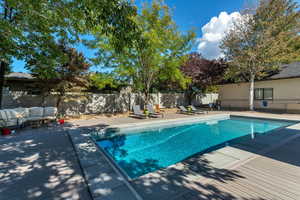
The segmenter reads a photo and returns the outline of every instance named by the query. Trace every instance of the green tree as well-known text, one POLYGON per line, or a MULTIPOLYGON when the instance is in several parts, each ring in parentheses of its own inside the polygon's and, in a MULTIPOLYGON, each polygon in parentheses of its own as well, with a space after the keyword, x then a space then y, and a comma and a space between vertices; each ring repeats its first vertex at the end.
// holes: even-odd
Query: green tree
POLYGON ((116 52, 112 46, 111 38, 104 38, 100 36, 96 38, 95 47, 99 47, 98 57, 96 61, 100 62, 104 66, 113 67, 115 73, 132 84, 136 90, 141 92, 144 96, 145 104, 149 103, 150 93, 154 83, 160 78, 168 79, 180 82, 184 86, 187 80, 181 72, 180 67, 186 58, 185 53, 190 50, 194 35, 191 31, 184 35, 178 30, 176 25, 172 19, 169 8, 165 4, 160 1, 154 1, 150 4, 145 4, 139 14, 134 18, 141 36, 133 42, 132 46, 124 49, 122 53, 116 52))
POLYGON ((90 66, 90 63, 88 63, 82 53, 79 53, 76 49, 71 47, 66 43, 64 41, 60 41, 57 45, 56 52, 61 55, 55 59, 51 58, 47 60, 47 54, 44 52, 34 54, 31 58, 26 64, 26 68, 30 70, 33 75, 40 80, 40 86, 44 97, 52 92, 56 92, 58 97, 56 106, 59 108, 60 104, 64 99, 67 92, 69 92, 88 87, 87 72, 90 66))
POLYGON ((242 18, 234 23, 232 30, 227 35, 222 42, 221 47, 222 48, 226 58, 230 65, 230 69, 228 73, 229 77, 241 76, 245 78, 250 82, 249 95, 249 105, 250 111, 254 109, 253 101, 254 91, 254 81, 263 78, 267 75, 266 71, 274 70, 279 67, 279 65, 299 58, 299 45, 297 48, 293 43, 297 40, 298 42, 299 18, 300 14, 297 3, 292 0, 261 0, 255 10, 247 9, 242 18))
POLYGON ((115 49, 120 49, 135 37, 135 24, 132 18, 136 13, 136 8, 129 2, 125 0, 68 0, 0 0, 0 92, 0 102, 2 102, 2 91, 5 71, 9 62, 14 58, 18 59, 29 60, 31 55, 45 51, 53 58, 60 56, 56 52, 56 41, 61 38, 74 42, 79 40, 81 34, 85 34, 96 29, 98 33, 106 35, 114 35, 112 42, 115 49))
POLYGON ((98 72, 94 73, 91 73, 89 76, 89 81, 90 83, 89 88, 103 91, 104 90, 116 90, 120 89, 121 86, 124 86, 124 84, 121 79, 120 81, 118 78, 115 73, 103 73, 98 72))

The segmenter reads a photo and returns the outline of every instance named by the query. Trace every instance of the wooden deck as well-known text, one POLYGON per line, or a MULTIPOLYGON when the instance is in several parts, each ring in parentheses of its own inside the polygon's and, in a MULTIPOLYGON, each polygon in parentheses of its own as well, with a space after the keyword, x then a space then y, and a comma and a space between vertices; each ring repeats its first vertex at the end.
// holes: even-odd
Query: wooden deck
POLYGON ((206 189, 200 189, 198 193, 193 193, 192 195, 183 197, 180 199, 230 199, 253 200, 300 200, 300 157, 299 153, 300 145, 300 136, 284 145, 264 155, 262 155, 240 166, 235 169, 241 178, 225 181, 215 181, 209 182, 206 186, 214 189, 210 192, 204 187, 206 189), (208 197, 214 197, 212 198, 206 198, 208 197))

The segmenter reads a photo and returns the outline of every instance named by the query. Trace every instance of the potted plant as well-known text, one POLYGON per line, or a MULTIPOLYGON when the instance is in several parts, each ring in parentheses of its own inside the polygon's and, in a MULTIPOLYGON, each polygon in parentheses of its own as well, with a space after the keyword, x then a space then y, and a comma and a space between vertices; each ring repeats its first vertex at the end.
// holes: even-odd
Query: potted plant
POLYGON ((62 124, 61 125, 65 123, 64 115, 62 114, 60 114, 58 118, 58 124, 62 124))
POLYGON ((187 105, 187 110, 190 112, 192 112, 192 109, 190 105, 188 107, 187 105))
POLYGON ((148 117, 149 116, 149 112, 148 109, 144 109, 144 114, 148 117))

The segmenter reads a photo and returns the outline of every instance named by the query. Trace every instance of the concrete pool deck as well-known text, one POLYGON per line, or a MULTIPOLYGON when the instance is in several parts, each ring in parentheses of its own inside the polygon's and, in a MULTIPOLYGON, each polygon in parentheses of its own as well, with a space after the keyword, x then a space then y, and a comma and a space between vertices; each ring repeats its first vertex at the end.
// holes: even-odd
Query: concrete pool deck
MULTIPOLYGON (((297 125, 279 130, 276 135, 263 136, 250 141, 243 137, 234 145, 220 149, 211 153, 193 157, 176 165, 151 173, 129 182, 124 179, 102 154, 84 134, 77 134, 75 130, 80 130, 84 133, 91 128, 130 123, 144 122, 145 120, 124 117, 116 118, 99 117, 91 120, 73 120, 70 127, 61 130, 55 127, 51 128, 25 130, 11 137, 0 137, 0 199, 88 199, 105 200, 112 199, 116 200, 137 199, 166 199, 170 200, 217 199, 241 199, 245 200, 270 199, 300 199, 300 193, 299 189, 300 181, 300 152, 300 127, 297 125), (77 141, 79 146, 73 145, 65 131, 73 132, 72 141, 77 141), (78 147, 84 151, 79 152, 78 147), (95 165, 100 163, 100 167, 95 165)), ((262 117, 292 120, 300 120, 300 115, 286 114, 274 114, 251 112, 210 112, 209 115, 224 113, 256 117, 262 117)), ((187 118, 192 117, 180 114, 166 114, 165 119, 187 118)), ((145 119, 148 121, 161 119, 145 119)))
POLYGON ((7 200, 60 200, 64 199, 75 200, 92 200, 91 196, 82 174, 81 168, 66 130, 62 127, 54 126, 55 127, 23 130, 11 136, 0 137, 0 199, 7 200))

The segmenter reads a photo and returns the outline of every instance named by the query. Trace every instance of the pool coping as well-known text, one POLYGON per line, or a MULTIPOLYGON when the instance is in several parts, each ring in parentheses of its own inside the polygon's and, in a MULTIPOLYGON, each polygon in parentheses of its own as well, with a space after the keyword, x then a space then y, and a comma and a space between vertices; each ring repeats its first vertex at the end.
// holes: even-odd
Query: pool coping
POLYGON ((197 116, 191 117, 180 118, 172 119, 164 119, 152 121, 143 122, 133 123, 129 123, 117 125, 113 125, 106 128, 129 128, 137 126, 149 125, 153 125, 153 124, 157 125, 166 123, 171 122, 178 122, 178 124, 189 122, 198 121, 205 121, 211 119, 218 119, 226 117, 230 117, 230 114, 215 114, 211 115, 199 114, 197 116))
POLYGON ((283 121, 297 123, 297 122, 300 123, 300 120, 296 119, 282 118, 277 118, 270 116, 271 117, 258 116, 260 117, 254 116, 239 115, 237 114, 230 114, 230 117, 248 118, 251 118, 265 120, 281 121, 283 121))
POLYGON ((160 125, 164 125, 164 127, 175 125, 183 125, 191 123, 200 122, 211 120, 225 120, 230 118, 230 114, 224 114, 204 115, 202 114, 195 117, 180 118, 174 119, 164 119, 152 121, 133 123, 129 123, 117 125, 112 125, 105 128, 101 130, 105 132, 108 132, 108 135, 100 135, 99 139, 104 138, 113 137, 111 136, 122 135, 124 132, 131 131, 133 135, 135 130, 140 130, 142 126, 146 129, 151 128, 156 128, 160 125), (170 123, 172 124, 167 124, 170 123))
MULTIPOLYGON (((127 190, 132 195, 130 199, 133 197, 138 200, 142 200, 143 199, 132 185, 131 181, 133 181, 137 178, 132 179, 115 163, 109 154, 108 154, 95 143, 96 141, 90 137, 88 133, 84 132, 81 130, 73 130, 68 131, 74 146, 81 166, 83 170, 84 176, 87 182, 92 195, 95 200, 102 199, 110 199, 109 195, 104 197, 98 194, 96 190, 102 189, 103 185, 97 186, 97 181, 93 180, 93 178, 89 177, 89 173, 87 169, 89 166, 84 163, 89 159, 81 155, 82 151, 88 153, 95 153, 106 161, 111 168, 118 177, 122 177, 117 184, 123 185, 127 190)), ((211 116, 200 115, 196 117, 181 118, 173 119, 164 119, 157 121, 152 121, 136 123, 130 123, 119 125, 113 125, 108 127, 130 127, 148 125, 155 123, 155 124, 180 121, 184 120, 185 121, 195 120, 196 121, 204 121, 208 120, 217 116, 221 116, 253 118, 271 120, 285 121, 294 122, 294 124, 285 127, 281 127, 273 130, 270 132, 276 132, 280 129, 286 128, 297 124, 299 125, 300 120, 293 120, 284 118, 262 117, 258 117, 239 115, 221 114, 209 115, 211 116)), ((237 160, 223 167, 232 169, 232 166, 238 166, 242 163, 254 157, 255 157, 256 153, 250 157, 244 160, 237 160)), ((96 166, 102 164, 97 160, 91 160, 92 164, 96 166)), ((266 151, 271 148, 275 148, 279 144, 275 145, 269 146, 263 149, 266 151)), ((173 165, 169 166, 163 169, 171 168, 181 163, 187 159, 173 165)), ((156 173, 156 171, 142 176, 150 176, 156 173)), ((214 150, 206 154, 217 152, 219 150, 224 148, 219 148, 221 149, 214 150)), ((287 138, 284 140, 286 141, 294 138, 291 136, 287 138)), ((121 195, 123 200, 125 200, 124 191, 121 195)), ((192 157, 197 156, 196 155, 190 156, 192 157)), ((111 188, 112 191, 115 188, 111 188)), ((101 166, 98 168, 101 169, 101 166)))
POLYGON ((124 176, 108 158, 101 149, 100 149, 89 135, 81 129, 71 129, 67 131, 70 137, 74 147, 80 165, 83 172, 84 178, 86 181, 90 192, 94 200, 104 200, 113 199, 117 196, 122 196, 122 199, 127 200, 132 200, 134 199, 139 200, 143 200, 126 179, 124 176), (109 180, 108 187, 103 189, 105 182, 109 178, 108 176, 109 174, 111 179, 117 179, 115 180, 109 180), (110 167, 109 172, 97 172, 102 170, 107 171, 110 167), (95 156, 90 157, 89 153, 95 156))

